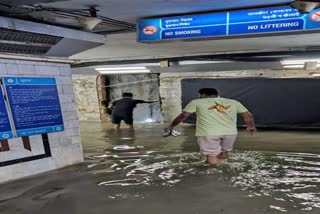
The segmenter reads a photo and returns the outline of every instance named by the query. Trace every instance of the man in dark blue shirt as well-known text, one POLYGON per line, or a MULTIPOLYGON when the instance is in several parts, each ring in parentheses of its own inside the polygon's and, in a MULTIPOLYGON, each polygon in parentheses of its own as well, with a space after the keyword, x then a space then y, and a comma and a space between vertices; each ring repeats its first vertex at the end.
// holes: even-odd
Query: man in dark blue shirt
POLYGON ((117 100, 113 101, 108 107, 108 109, 112 109, 112 121, 113 125, 116 129, 120 128, 121 121, 123 120, 128 128, 133 128, 133 111, 137 104, 146 103, 153 103, 158 101, 150 101, 138 100, 132 99, 133 95, 132 93, 123 93, 122 96, 124 98, 117 100))

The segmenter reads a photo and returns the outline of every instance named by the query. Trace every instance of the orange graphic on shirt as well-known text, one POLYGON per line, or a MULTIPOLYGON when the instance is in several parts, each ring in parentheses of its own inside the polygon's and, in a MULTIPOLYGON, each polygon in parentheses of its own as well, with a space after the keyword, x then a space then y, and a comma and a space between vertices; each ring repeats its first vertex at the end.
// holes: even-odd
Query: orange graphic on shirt
POLYGON ((221 113, 225 113, 225 110, 229 109, 231 106, 232 105, 225 106, 217 102, 216 103, 215 101, 216 105, 211 106, 207 109, 210 110, 215 109, 219 112, 221 113))

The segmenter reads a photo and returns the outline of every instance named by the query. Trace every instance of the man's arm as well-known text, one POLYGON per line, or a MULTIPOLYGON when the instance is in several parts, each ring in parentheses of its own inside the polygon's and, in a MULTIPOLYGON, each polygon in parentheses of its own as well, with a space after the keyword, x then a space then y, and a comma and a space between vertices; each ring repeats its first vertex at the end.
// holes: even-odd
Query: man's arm
POLYGON ((144 101, 144 103, 153 103, 158 102, 158 100, 155 100, 151 101, 144 101))
POLYGON ((246 126, 246 130, 252 134, 255 132, 256 132, 255 124, 254 123, 254 119, 251 113, 249 112, 242 112, 244 113, 240 113, 240 114, 243 118, 245 122, 246 126))
POLYGON ((167 128, 165 128, 165 132, 167 132, 171 130, 176 126, 187 119, 192 113, 188 112, 182 112, 181 114, 177 116, 167 128))
POLYGON ((107 108, 110 109, 112 109, 113 105, 113 103, 110 103, 107 108))
POLYGON ((135 102, 135 104, 139 104, 148 103, 154 103, 159 101, 157 100, 146 101, 144 100, 134 100, 135 102))
POLYGON ((112 115, 112 110, 114 105, 111 103, 107 106, 106 112, 108 115, 112 115))

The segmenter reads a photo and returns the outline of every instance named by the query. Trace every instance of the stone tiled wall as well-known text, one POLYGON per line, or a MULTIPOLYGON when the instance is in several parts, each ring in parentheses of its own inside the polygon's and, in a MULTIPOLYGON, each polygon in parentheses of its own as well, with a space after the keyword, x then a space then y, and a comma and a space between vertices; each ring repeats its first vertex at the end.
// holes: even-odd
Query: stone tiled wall
MULTIPOLYGON (((0 73, 1 77, 11 76, 16 77, 50 77, 56 79, 65 129, 63 132, 51 133, 48 134, 52 157, 6 166, 0 167, 0 182, 4 182, 23 177, 32 175, 78 163, 83 161, 83 156, 80 133, 80 128, 77 114, 70 66, 65 64, 47 63, 29 61, 9 60, 0 60, 0 73)), ((31 151, 26 150, 22 144, 22 139, 20 138, 9 139, 9 143, 10 151, 0 152, 0 162, 12 160, 21 158, 30 157, 35 155, 44 154, 44 150, 41 135, 30 136, 31 151)))
POLYGON ((96 75, 95 75, 73 74, 72 77, 74 86, 74 90, 76 99, 77 107, 79 118, 79 120, 88 121, 100 121, 100 112, 98 96, 97 89, 97 75, 96 75))

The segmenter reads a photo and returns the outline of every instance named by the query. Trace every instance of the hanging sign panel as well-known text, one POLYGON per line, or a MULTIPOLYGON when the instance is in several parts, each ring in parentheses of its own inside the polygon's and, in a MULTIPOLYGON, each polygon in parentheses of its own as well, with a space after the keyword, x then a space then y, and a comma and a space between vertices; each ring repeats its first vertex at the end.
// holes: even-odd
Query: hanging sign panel
POLYGON ((3 80, 8 98, 9 105, 11 110, 12 116, 17 137, 27 136, 53 132, 63 131, 64 129, 63 121, 56 83, 55 78, 49 78, 5 77, 3 80))
POLYGON ((8 113, 5 102, 3 94, 2 87, 0 87, 0 140, 8 139, 13 138, 13 132, 12 132, 10 123, 8 113))
POLYGON ((179 16, 162 18, 148 19, 138 21, 138 42, 150 42, 189 39, 201 39, 223 37, 252 35, 265 34, 269 34, 295 32, 306 32, 312 30, 320 30, 320 9, 316 9, 308 14, 300 14, 298 10, 294 9, 289 6, 282 6, 278 7, 266 8, 226 12, 179 16))

